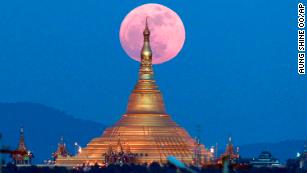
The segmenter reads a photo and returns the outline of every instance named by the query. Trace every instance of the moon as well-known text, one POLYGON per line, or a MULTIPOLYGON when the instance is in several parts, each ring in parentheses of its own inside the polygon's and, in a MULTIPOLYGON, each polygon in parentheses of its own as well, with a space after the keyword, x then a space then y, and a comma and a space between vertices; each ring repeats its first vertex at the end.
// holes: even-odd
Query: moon
POLYGON ((185 39, 185 29, 183 23, 178 15, 172 10, 162 5, 153 3, 149 3, 137 7, 127 14, 121 24, 120 31, 119 35, 121 44, 128 56, 137 61, 140 61, 140 52, 142 48, 143 44, 143 31, 145 27, 145 21, 148 16, 148 26, 151 33, 150 36, 150 43, 152 51, 153 64, 160 64, 170 60, 174 58, 179 53, 183 46, 185 39))

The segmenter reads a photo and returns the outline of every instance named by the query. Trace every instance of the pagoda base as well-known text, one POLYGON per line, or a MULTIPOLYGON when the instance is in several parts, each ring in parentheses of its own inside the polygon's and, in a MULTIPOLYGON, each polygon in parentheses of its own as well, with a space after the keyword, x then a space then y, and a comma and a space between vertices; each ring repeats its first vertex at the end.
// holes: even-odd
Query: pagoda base
MULTIPOLYGON (((105 164, 105 155, 111 147, 115 150, 119 150, 121 149, 125 152, 130 152, 136 155, 135 162, 139 164, 142 163, 150 163, 152 162, 167 163, 167 156, 174 156, 179 160, 187 164, 191 164, 193 162, 193 158, 195 151, 196 141, 182 128, 173 121, 168 115, 148 114, 128 114, 123 116, 114 126, 106 129, 101 137, 95 138, 76 156, 63 158, 59 157, 56 161, 56 165, 75 166, 83 164, 105 164)), ((206 151, 203 145, 201 145, 201 151, 202 155, 206 155, 206 151)))

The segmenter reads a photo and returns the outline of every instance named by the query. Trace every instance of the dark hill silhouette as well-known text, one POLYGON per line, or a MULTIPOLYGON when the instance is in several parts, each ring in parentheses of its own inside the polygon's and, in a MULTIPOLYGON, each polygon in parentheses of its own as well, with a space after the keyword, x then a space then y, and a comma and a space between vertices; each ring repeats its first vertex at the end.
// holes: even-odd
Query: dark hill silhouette
POLYGON ((57 145, 62 135, 71 153, 74 153, 74 142, 78 142, 83 147, 94 137, 100 136, 106 126, 99 123, 87 120, 77 119, 63 111, 37 103, 0 103, 0 133, 2 133, 2 144, 7 145, 12 149, 16 148, 18 144, 19 134, 19 130, 22 125, 24 127, 26 144, 29 150, 33 151, 35 156, 34 163, 40 163, 44 160, 51 158, 51 153, 57 149, 57 145))

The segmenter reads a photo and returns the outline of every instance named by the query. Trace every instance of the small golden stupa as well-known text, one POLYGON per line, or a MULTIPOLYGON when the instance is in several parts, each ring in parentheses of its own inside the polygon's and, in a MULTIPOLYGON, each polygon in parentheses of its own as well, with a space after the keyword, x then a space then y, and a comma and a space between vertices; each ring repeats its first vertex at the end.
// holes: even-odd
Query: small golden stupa
POLYGON ((56 165, 65 165, 96 164, 106 164, 105 159, 106 155, 110 156, 113 153, 132 153, 133 161, 137 163, 145 163, 158 162, 163 163, 167 162, 167 156, 173 156, 187 164, 193 163, 196 157, 195 152, 196 148, 199 156, 200 153, 202 158, 197 158, 203 160, 211 154, 206 151, 203 145, 199 145, 184 129, 174 122, 166 112, 162 95, 154 79, 154 75, 152 65, 152 53, 150 45, 150 31, 148 27, 146 18, 146 25, 143 33, 144 39, 143 47, 140 54, 141 58, 138 81, 129 98, 127 111, 115 125, 106 129, 100 137, 95 138, 84 148, 76 156, 64 158, 59 157, 56 161, 56 165))

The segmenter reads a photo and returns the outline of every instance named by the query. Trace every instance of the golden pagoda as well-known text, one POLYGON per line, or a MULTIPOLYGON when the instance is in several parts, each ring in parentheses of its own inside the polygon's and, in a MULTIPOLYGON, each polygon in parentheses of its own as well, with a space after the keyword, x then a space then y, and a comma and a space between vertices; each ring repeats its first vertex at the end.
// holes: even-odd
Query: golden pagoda
MULTIPOLYGON (((114 156, 118 153, 133 153, 134 158, 133 160, 137 163, 145 163, 158 162, 163 163, 167 162, 167 156, 174 156, 178 159, 188 164, 192 163, 195 155, 195 149, 197 142, 181 127, 175 122, 171 118, 166 112, 162 95, 155 82, 152 64, 152 53, 150 45, 150 31, 147 24, 147 18, 146 21, 146 25, 143 33, 144 39, 143 47, 140 54, 141 58, 138 81, 130 95, 126 112, 115 125, 106 129, 100 137, 95 138, 91 141, 76 156, 64 158, 59 157, 56 161, 56 165, 67 165, 96 164, 107 164, 105 161, 105 156, 114 156)), ((201 145, 202 160, 205 160, 209 153, 205 149, 203 145, 201 145)))

